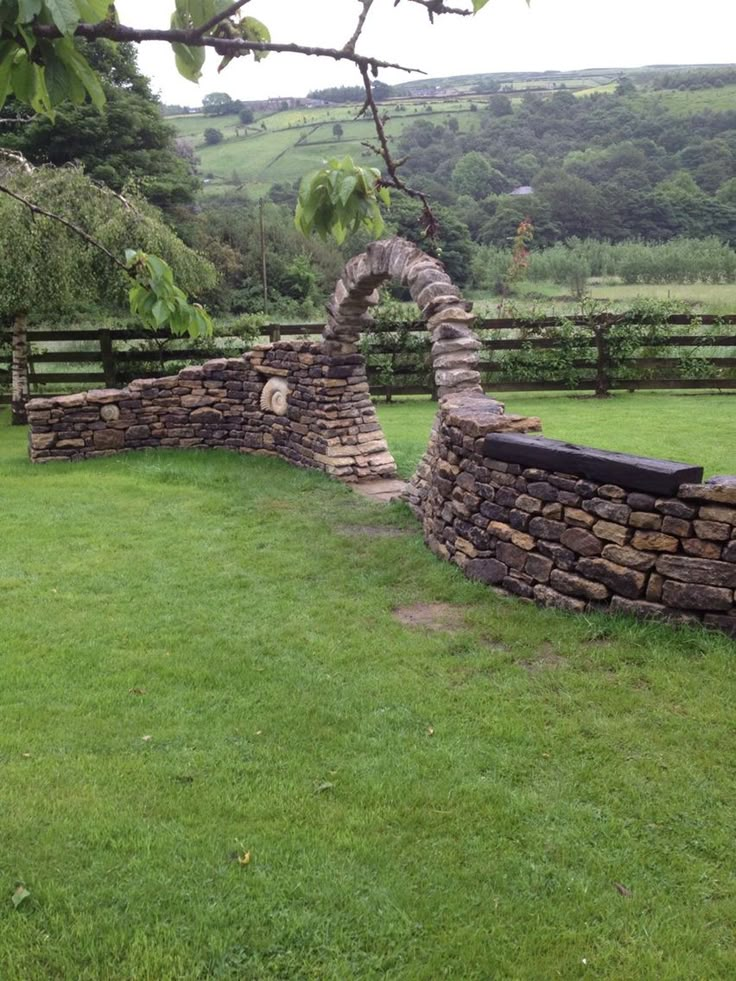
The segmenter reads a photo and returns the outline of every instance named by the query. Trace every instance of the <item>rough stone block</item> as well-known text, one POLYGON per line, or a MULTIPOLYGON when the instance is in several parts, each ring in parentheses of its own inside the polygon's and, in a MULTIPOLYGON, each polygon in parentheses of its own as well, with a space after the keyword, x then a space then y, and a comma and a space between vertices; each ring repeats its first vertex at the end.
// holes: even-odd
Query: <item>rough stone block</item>
POLYGON ((701 539, 716 541, 727 541, 730 536, 731 529, 729 525, 724 523, 712 521, 694 520, 693 525, 694 531, 696 536, 701 539))
POLYGON ((656 566, 658 573, 669 579, 673 579, 687 583, 697 583, 729 588, 736 588, 736 566, 730 562, 714 561, 683 556, 662 555, 657 558, 656 566))
POLYGON ((593 556, 600 555, 603 549, 603 544, 597 537, 586 530, 581 528, 568 528, 561 536, 560 540, 562 545, 580 555, 587 556, 593 556))
POLYGON ((585 601, 560 593, 546 585, 540 584, 533 587, 533 594, 536 601, 542 605, 546 606, 559 608, 565 611, 579 613, 585 610, 585 601))
POLYGON ((578 596, 588 600, 605 601, 609 596, 609 592, 606 586, 599 582, 592 582, 578 575, 556 569, 551 572, 550 579, 550 585, 558 591, 569 595, 578 596))
POLYGON ((707 611, 722 611, 729 610, 733 605, 733 590, 706 585, 678 582, 667 580, 663 586, 662 597, 665 604, 671 607, 707 611))
POLYGON ((96 430, 93 435, 93 443, 95 448, 99 450, 118 449, 122 449, 124 445, 124 431, 117 429, 96 430))
POLYGON ((484 558, 482 559, 473 559, 465 565, 464 571, 468 578, 491 584, 498 584, 508 575, 508 567, 501 561, 491 558, 484 558))
POLYGON ((636 531, 633 536, 631 543, 634 549, 659 552, 676 552, 679 544, 678 539, 670 535, 652 531, 636 531))
POLYGON ((644 573, 634 570, 602 558, 581 558, 577 565, 577 570, 580 575, 605 584, 614 592, 630 598, 636 599, 642 594, 646 579, 644 573))
POLYGON ((602 557, 614 563, 641 571, 647 571, 653 568, 658 556, 646 553, 630 547, 623 547, 610 544, 603 549, 602 557))
POLYGON ((602 539, 613 542, 620 545, 626 544, 630 533, 628 529, 621 525, 602 520, 599 520, 592 528, 593 534, 602 539))

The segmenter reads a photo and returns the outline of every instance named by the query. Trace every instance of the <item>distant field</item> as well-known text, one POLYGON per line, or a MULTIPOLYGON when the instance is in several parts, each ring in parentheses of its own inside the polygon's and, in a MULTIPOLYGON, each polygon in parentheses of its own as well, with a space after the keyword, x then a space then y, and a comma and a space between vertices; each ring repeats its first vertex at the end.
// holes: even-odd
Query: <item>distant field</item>
POLYGON ((719 111, 736 110, 736 85, 726 85, 720 88, 678 91, 658 90, 647 94, 643 97, 660 101, 666 108, 675 113, 686 114, 694 113, 705 110, 719 111))
MULTIPOLYGON (((601 309, 614 311, 630 308, 635 300, 642 297, 677 300, 687 304, 698 314, 718 314, 733 313, 736 309, 736 284, 709 284, 705 283, 652 285, 648 284, 616 284, 594 283, 589 288, 592 298, 600 301, 601 309)), ((517 295, 507 301, 503 310, 498 310, 502 298, 488 292, 475 291, 468 294, 475 300, 475 311, 478 315, 487 317, 537 314, 546 316, 569 315, 580 311, 580 302, 566 293, 564 286, 549 282, 522 283, 517 295)))

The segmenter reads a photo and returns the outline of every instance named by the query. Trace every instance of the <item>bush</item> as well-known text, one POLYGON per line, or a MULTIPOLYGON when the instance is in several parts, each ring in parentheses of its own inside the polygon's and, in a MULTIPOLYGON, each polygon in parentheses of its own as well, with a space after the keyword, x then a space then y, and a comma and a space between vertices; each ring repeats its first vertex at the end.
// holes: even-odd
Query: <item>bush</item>
POLYGON ((205 144, 209 146, 221 143, 224 139, 223 133, 219 130, 215 128, 208 128, 204 130, 204 138, 205 144))

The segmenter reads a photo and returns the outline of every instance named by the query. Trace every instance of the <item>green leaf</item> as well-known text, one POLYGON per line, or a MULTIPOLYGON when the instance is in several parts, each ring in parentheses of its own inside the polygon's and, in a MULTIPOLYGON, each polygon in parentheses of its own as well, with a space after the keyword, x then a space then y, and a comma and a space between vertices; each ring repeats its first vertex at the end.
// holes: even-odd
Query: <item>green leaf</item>
POLYGON ((0 108, 4 104, 10 91, 11 85, 12 54, 15 47, 14 42, 8 42, 0 43, 0 108))
POLYGON ((88 93, 95 107, 99 110, 104 106, 106 99, 104 91, 97 75, 85 58, 77 49, 70 39, 64 39, 56 44, 56 51, 59 57, 88 93))
MULTIPOLYGON (((490 0, 472 0, 474 13, 479 12, 490 0)), ((526 1, 529 3, 529 0, 526 1)))
POLYGON ((16 20, 16 24, 28 24, 41 12, 43 4, 42 0, 18 0, 18 14, 16 20))
MULTIPOLYGON (((262 22, 253 17, 248 16, 243 18, 238 25, 239 32, 244 40, 261 43, 269 43, 271 39, 270 31, 262 22)), ((254 51, 253 54, 256 61, 264 60, 270 52, 266 51, 254 51)))
POLYGON ((45 0, 45 7, 54 23, 61 33, 65 35, 72 35, 78 25, 80 18, 79 10, 73 0, 45 0))
POLYGON ((23 884, 19 883, 16 887, 11 899, 14 907, 18 909, 23 902, 30 898, 31 894, 30 892, 23 884))
POLYGON ((77 5, 79 13, 80 19, 85 22, 95 23, 103 20, 107 17, 110 5, 109 0, 77 0, 77 5))

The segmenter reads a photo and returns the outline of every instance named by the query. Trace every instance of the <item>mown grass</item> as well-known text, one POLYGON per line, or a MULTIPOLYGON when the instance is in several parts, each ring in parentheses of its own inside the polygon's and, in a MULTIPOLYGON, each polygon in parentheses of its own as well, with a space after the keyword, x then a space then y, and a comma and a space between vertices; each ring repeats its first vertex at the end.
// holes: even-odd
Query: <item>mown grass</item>
MULTIPOLYGON (((6 410, 0 412, 0 666, 0 822, 0 976, 4 979, 401 978, 635 978, 732 977, 736 968, 732 937, 736 901, 732 854, 734 644, 719 636, 593 616, 574 618, 496 596, 430 555, 405 507, 369 504, 334 482, 276 461, 221 453, 151 452, 67 466, 30 467, 23 430, 8 428, 6 410), (456 631, 409 630, 392 617, 397 605, 440 601, 461 607, 465 622, 456 631), (10 896, 21 879, 31 894, 16 910, 10 896), (401 533, 387 538, 365 533, 365 525, 401 533)), ((404 433, 398 406, 383 415, 396 451, 404 433)))

